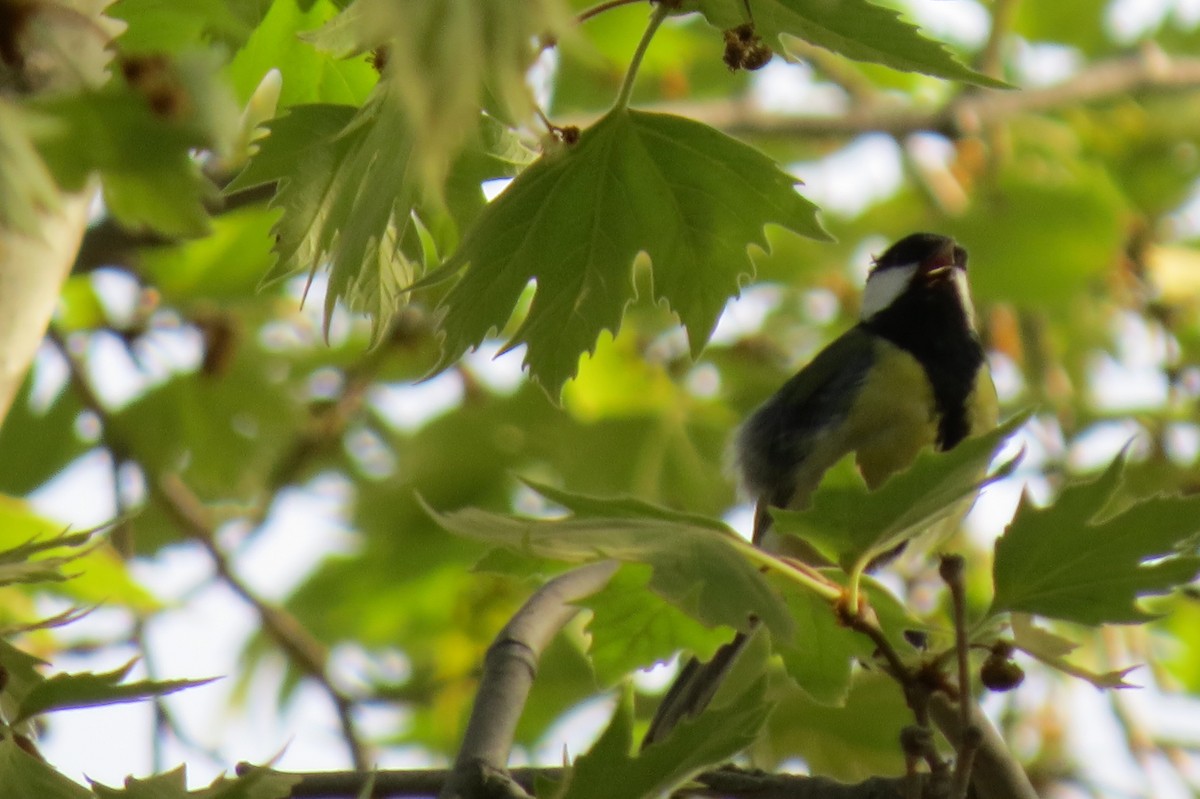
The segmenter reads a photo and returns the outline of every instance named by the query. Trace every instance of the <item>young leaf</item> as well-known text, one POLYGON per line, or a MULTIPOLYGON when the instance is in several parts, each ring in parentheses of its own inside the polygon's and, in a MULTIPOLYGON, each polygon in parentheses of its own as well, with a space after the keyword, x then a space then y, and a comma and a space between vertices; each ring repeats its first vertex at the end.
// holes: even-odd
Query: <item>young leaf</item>
POLYGON ((993 571, 995 588, 991 612, 1018 611, 1090 625, 1143 622, 1154 617, 1137 606, 1138 597, 1166 593, 1192 580, 1200 569, 1200 556, 1193 554, 1196 535, 1200 530, 1200 497, 1157 497, 1142 501, 1112 516, 1105 509, 1118 490, 1124 464, 1123 454, 1095 481, 1067 485, 1053 505, 1038 509, 1024 498, 1006 532, 996 541, 993 571))
MULTIPOLYGON (((1005 439, 1026 421, 1028 415, 1018 415, 987 434, 965 441, 947 453, 922 452, 910 468, 892 477, 875 491, 869 491, 864 483, 822 487, 813 495, 810 508, 803 511, 772 510, 772 517, 779 532, 798 536, 832 557, 847 571, 940 524, 954 521, 964 513, 984 480, 988 465, 1005 439)), ((1007 473, 1015 463, 1010 461, 989 479, 993 480, 1007 473)))
POLYGON ((532 306, 507 346, 529 345, 525 364, 553 396, 575 374, 580 355, 593 350, 601 330, 618 331, 624 307, 634 298, 632 263, 640 251, 651 256, 655 296, 667 301, 687 328, 693 354, 704 346, 727 299, 738 292, 739 280, 753 270, 746 248, 751 244, 767 247, 762 227, 771 222, 816 239, 829 238, 816 219, 816 208, 795 191, 796 181, 763 154, 703 124, 680 117, 618 109, 582 133, 579 143, 548 153, 519 175, 485 211, 467 234, 460 248, 430 280, 468 267, 445 300, 443 369, 508 321, 529 281, 538 283, 532 306))
POLYGON ((13 724, 40 714, 56 710, 99 706, 131 702, 172 693, 211 682, 214 678, 194 680, 148 681, 120 684, 132 668, 134 660, 112 672, 100 673, 58 674, 36 685, 21 699, 13 724))
POLYGON ((94 799, 93 794, 58 771, 44 761, 22 750, 12 735, 8 734, 0 738, 0 785, 5 796, 18 797, 36 797, 40 799, 94 799))
POLYGON ((630 500, 613 500, 614 513, 607 517, 596 512, 606 501, 557 491, 553 498, 560 502, 576 502, 590 510, 576 516, 552 520, 532 519, 468 508, 445 514, 426 508, 435 521, 448 532, 511 549, 522 554, 579 564, 609 558, 629 563, 645 563, 653 568, 648 588, 705 625, 745 629, 751 616, 761 619, 778 639, 790 639, 793 623, 781 598, 768 584, 761 572, 739 551, 747 545, 733 531, 707 519, 702 523, 663 508, 641 511, 632 510, 643 503, 630 500))
POLYGON ((764 38, 777 40, 782 49, 787 50, 786 36, 794 36, 855 60, 882 64, 895 69, 997 88, 1008 87, 1005 83, 976 72, 960 63, 944 45, 923 36, 917 26, 902 21, 897 11, 862 0, 843 0, 834 3, 803 0, 754 0, 751 16, 748 20, 744 0, 695 0, 684 3, 684 10, 698 9, 714 26, 724 30, 738 26, 752 20, 757 33, 764 38))
POLYGON ((612 720, 591 751, 577 759, 569 774, 569 782, 559 799, 597 799, 614 796, 614 786, 620 786, 619 795, 625 799, 662 796, 704 769, 728 759, 753 742, 770 712, 770 706, 765 699, 766 678, 760 677, 737 697, 720 707, 711 707, 694 719, 681 722, 666 739, 632 757, 632 694, 628 690, 624 693, 612 720))

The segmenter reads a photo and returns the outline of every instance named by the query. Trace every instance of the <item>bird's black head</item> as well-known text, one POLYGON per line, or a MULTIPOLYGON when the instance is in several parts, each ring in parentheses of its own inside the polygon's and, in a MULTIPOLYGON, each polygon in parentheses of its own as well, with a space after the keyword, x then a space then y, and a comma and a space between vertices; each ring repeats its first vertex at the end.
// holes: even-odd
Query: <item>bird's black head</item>
POLYGON ((862 304, 862 319, 866 320, 890 307, 903 296, 911 292, 932 292, 943 295, 960 306, 969 323, 973 324, 973 310, 966 284, 967 251, 950 237, 931 233, 914 233, 898 241, 876 258, 869 274, 862 304))

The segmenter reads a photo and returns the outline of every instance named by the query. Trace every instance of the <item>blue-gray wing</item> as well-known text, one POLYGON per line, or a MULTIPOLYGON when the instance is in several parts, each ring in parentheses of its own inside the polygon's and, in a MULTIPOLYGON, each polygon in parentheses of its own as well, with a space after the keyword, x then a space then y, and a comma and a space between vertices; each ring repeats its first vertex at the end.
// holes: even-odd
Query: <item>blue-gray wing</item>
POLYGON ((796 479, 822 433, 843 422, 873 363, 874 353, 871 334, 858 326, 848 331, 825 348, 750 416, 740 429, 736 441, 737 463, 744 485, 754 496, 776 506, 787 507, 796 491, 796 479))

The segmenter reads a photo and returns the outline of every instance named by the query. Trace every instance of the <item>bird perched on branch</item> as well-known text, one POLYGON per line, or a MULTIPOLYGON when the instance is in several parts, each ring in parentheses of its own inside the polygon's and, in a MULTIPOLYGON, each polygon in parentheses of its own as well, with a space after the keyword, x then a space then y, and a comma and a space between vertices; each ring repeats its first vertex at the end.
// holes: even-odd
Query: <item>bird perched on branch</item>
MULTIPOLYGON (((989 431, 998 423, 997 399, 980 341, 967 281, 967 252, 951 238, 931 233, 914 233, 895 243, 876 259, 866 281, 859 323, 827 346, 751 415, 736 436, 736 463, 742 482, 758 503, 753 541, 770 549, 777 545, 767 537, 770 507, 803 509, 828 469, 851 452, 868 487, 874 490, 893 474, 910 466, 923 447, 947 451, 968 437, 989 431)), ((704 665, 693 659, 686 665, 660 705, 643 745, 660 740, 682 719, 696 715, 707 705, 747 638, 742 632, 704 665)), ((817 565, 828 565, 814 549, 791 537, 789 554, 817 565)))

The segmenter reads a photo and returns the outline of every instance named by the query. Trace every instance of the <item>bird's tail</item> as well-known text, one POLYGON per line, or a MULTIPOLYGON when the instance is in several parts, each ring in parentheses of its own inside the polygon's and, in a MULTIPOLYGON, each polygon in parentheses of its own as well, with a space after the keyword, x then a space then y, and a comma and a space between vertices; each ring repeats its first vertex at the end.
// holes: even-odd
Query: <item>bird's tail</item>
POLYGON ((749 639, 750 634, 739 632, 730 642, 721 646, 709 661, 702 663, 694 657, 689 658, 660 704, 641 744, 643 749, 666 738, 679 722, 696 717, 708 706, 749 639))

